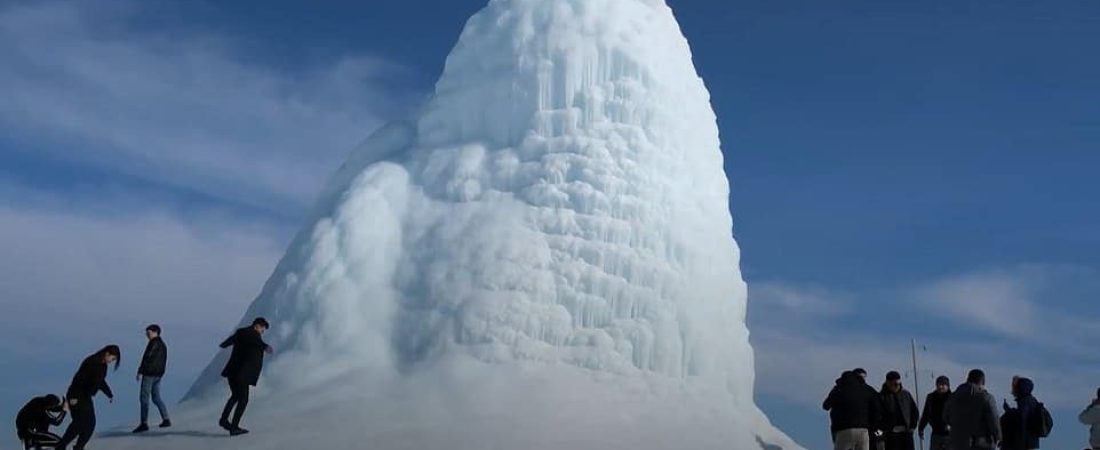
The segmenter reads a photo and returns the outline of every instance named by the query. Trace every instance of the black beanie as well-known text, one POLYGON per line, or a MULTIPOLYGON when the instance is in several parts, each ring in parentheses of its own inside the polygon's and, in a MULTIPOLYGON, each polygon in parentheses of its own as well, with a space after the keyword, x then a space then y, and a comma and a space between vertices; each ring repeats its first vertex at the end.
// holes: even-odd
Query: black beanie
POLYGON ((948 377, 940 375, 936 380, 936 386, 945 385, 950 387, 950 381, 948 377))
POLYGON ((900 373, 896 371, 891 371, 886 375, 886 379, 889 381, 899 380, 902 378, 900 373))

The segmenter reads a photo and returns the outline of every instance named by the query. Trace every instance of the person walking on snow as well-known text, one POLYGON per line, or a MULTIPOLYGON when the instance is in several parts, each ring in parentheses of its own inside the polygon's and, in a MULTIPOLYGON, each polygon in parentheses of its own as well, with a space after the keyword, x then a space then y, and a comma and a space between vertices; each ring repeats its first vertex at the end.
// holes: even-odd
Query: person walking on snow
POLYGON ((997 417, 995 399, 985 388, 985 373, 976 368, 968 373, 967 382, 959 386, 947 401, 944 412, 944 420, 951 430, 950 439, 952 450, 987 450, 996 448, 1001 438, 1001 431, 997 417))
POLYGON ((149 406, 150 397, 158 409, 162 421, 159 428, 171 427, 171 423, 166 406, 161 398, 160 385, 162 378, 166 374, 167 348, 161 336, 161 328, 158 324, 148 325, 145 332, 148 342, 138 369, 137 379, 140 383, 140 424, 132 433, 142 433, 149 430, 148 424, 149 406))
POLYGON ((224 408, 219 422, 220 426, 230 432, 233 437, 249 432, 240 427, 240 423, 248 403, 250 386, 256 386, 263 367, 264 353, 271 354, 274 350, 262 340, 262 336, 270 327, 267 321, 261 317, 254 320, 251 326, 239 329, 231 336, 220 344, 221 348, 233 347, 231 355, 221 374, 228 382, 231 391, 231 395, 224 408), (232 411, 232 422, 228 419, 232 411))
POLYGON ((870 450, 870 431, 880 419, 879 400, 873 389, 866 385, 862 377, 853 371, 844 373, 823 403, 823 408, 829 412, 834 436, 834 450, 870 450))
POLYGON ((918 434, 923 442, 926 427, 931 426, 932 431, 929 450, 950 450, 949 442, 950 430, 943 418, 944 408, 951 395, 950 380, 945 376, 939 376, 936 381, 936 390, 927 395, 920 421, 918 425, 918 434))
POLYGON ((103 392, 112 404, 114 395, 106 380, 109 365, 113 364, 116 372, 119 366, 121 357, 119 346, 115 345, 109 345, 84 359, 73 379, 66 395, 67 399, 67 405, 71 413, 72 421, 55 449, 65 450, 69 444, 75 440, 74 450, 83 450, 94 433, 96 425, 96 417, 93 398, 98 392, 103 392))
POLYGON ((918 427, 919 411, 911 394, 902 387, 900 372, 892 371, 887 374, 880 396, 882 408, 882 420, 878 428, 884 432, 882 441, 884 450, 914 450, 913 431, 918 427))
POLYGON ((31 399, 18 413, 16 419, 17 436, 23 444, 25 450, 55 447, 61 438, 57 435, 49 431, 50 426, 60 426, 66 416, 64 404, 60 398, 51 394, 31 399))
POLYGON ((1092 400, 1090 404, 1079 414, 1079 422, 1090 427, 1090 436, 1089 443, 1091 450, 1100 450, 1100 389, 1097 389, 1096 398, 1092 400))

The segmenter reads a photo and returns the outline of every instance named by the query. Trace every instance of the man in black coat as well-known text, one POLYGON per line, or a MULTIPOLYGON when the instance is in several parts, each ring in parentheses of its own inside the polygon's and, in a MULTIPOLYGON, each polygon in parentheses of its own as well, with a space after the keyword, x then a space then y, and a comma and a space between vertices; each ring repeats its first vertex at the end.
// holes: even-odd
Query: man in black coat
POLYGON ((140 395, 140 425, 132 432, 141 433, 149 430, 147 423, 148 419, 150 398, 157 407, 162 420, 160 427, 164 428, 172 426, 169 418, 167 409, 161 398, 160 389, 161 378, 166 374, 167 348, 161 336, 161 327, 155 324, 148 326, 145 331, 148 342, 138 370, 137 379, 141 384, 140 395))
POLYGON ((886 381, 881 392, 881 402, 883 409, 881 425, 879 427, 884 433, 883 439, 885 450, 914 450, 913 431, 918 427, 919 411, 911 394, 902 387, 900 372, 892 371, 887 374, 886 381))
POLYGON ((867 386, 862 377, 853 371, 844 373, 834 387, 823 404, 823 408, 830 412, 830 416, 834 438, 834 450, 868 450, 870 445, 870 431, 879 420, 880 415, 878 398, 875 392, 867 386))
POLYGON ((947 376, 939 376, 936 381, 936 390, 927 396, 923 411, 918 428, 919 435, 923 441, 925 429, 930 425, 932 432, 929 450, 950 450, 950 430, 943 418, 943 411, 951 395, 951 383, 947 376))
POLYGON ((218 424, 235 436, 249 432, 240 427, 240 422, 248 403, 250 386, 256 386, 262 370, 265 353, 272 353, 272 348, 263 341, 262 334, 268 330, 270 324, 263 318, 256 318, 251 326, 239 329, 230 337, 220 344, 221 348, 233 347, 230 358, 221 374, 228 382, 231 393, 218 424), (232 422, 229 421, 229 414, 233 412, 232 422))

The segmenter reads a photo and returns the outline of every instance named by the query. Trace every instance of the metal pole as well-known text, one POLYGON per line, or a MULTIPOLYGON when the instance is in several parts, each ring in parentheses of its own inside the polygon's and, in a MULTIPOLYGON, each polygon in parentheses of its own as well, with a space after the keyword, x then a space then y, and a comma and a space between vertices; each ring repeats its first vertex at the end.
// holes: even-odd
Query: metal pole
MULTIPOLYGON (((919 374, 917 361, 916 340, 912 338, 911 344, 913 369, 914 389, 914 393, 916 397, 914 400, 916 403, 919 411, 923 411, 921 408, 920 399, 919 374)), ((922 435, 919 440, 920 450, 924 450, 924 440, 922 435)))

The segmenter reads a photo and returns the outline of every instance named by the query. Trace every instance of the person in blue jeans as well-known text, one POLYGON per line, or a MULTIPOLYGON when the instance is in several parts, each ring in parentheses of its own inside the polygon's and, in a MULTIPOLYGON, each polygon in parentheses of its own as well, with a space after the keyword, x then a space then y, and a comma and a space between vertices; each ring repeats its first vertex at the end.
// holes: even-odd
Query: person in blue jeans
POLYGON ((161 328, 158 324, 148 325, 145 332, 148 342, 141 362, 139 366, 137 378, 141 383, 140 400, 140 424, 132 433, 142 433, 149 430, 148 423, 149 405, 150 397, 158 409, 162 420, 160 427, 164 428, 172 426, 167 409, 161 398, 160 391, 160 382, 166 371, 167 353, 167 348, 161 336, 161 328))

